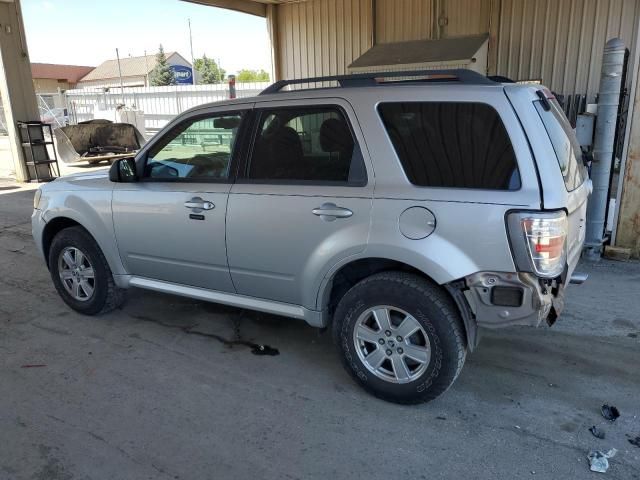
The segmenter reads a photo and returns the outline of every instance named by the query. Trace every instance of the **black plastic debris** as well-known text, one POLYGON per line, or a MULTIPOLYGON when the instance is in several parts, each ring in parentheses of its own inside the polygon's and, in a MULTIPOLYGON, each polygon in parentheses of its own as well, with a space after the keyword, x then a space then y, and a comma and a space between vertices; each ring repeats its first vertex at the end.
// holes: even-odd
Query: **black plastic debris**
POLYGON ((633 438, 628 438, 628 442, 632 445, 640 448, 640 436, 637 436, 633 438))
POLYGON ((279 355, 279 351, 275 348, 265 345, 253 344, 252 347, 251 352, 255 355, 265 355, 274 356, 279 355))
POLYGON ((612 422, 614 422, 620 415, 620 413, 618 409, 614 406, 610 406, 606 404, 602 406, 601 411, 603 417, 608 420, 612 422))
POLYGON ((589 430, 596 438, 603 439, 605 438, 605 432, 601 429, 594 425, 595 426, 590 427, 589 430))

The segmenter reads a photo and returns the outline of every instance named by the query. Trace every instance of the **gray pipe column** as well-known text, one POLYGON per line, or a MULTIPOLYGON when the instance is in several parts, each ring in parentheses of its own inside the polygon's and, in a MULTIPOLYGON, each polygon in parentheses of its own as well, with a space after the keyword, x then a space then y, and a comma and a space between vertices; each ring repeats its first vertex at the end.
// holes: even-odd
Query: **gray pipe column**
POLYGON ((613 164, 614 144, 624 62, 626 47, 623 41, 617 37, 608 41, 605 46, 603 58, 594 141, 593 160, 591 172, 591 177, 593 184, 593 191, 588 203, 587 214, 585 248, 585 258, 592 260, 599 260, 602 250, 604 232, 611 170, 613 164))

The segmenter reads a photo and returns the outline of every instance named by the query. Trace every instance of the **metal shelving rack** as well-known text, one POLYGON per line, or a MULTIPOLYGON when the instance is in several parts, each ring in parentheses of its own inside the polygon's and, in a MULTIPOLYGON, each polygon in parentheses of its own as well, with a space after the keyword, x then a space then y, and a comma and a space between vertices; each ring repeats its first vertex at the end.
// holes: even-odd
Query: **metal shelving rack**
POLYGON ((60 171, 56 152, 53 140, 53 131, 51 125, 37 121, 30 121, 26 122, 18 122, 22 146, 29 177, 29 181, 38 183, 51 181, 60 176, 60 171), (53 159, 51 157, 48 145, 53 153, 53 159), (45 134, 47 130, 49 141, 45 134))

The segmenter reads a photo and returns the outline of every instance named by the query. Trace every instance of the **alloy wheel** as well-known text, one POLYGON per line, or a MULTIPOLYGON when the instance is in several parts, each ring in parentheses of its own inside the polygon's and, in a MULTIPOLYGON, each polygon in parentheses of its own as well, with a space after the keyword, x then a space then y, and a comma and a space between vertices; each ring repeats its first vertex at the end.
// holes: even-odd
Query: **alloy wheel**
POLYGON ((431 348, 428 335, 418 320, 404 310, 390 306, 375 306, 362 313, 356 322, 353 334, 353 339, 358 356, 369 371, 379 378, 389 382, 401 384, 410 382, 420 377, 428 367, 431 359, 431 348))
POLYGON ((75 247, 66 247, 60 253, 58 259, 58 273, 61 281, 66 291, 74 300, 83 302, 91 299, 94 293, 95 287, 95 272, 88 258, 82 251, 75 247))

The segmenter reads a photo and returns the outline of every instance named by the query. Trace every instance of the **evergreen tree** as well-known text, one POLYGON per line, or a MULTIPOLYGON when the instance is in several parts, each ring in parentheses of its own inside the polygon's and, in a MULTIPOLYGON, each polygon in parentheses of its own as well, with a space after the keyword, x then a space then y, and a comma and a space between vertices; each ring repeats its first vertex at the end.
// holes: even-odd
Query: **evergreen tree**
POLYGON ((209 58, 204 54, 203 57, 194 60, 194 68, 200 73, 199 83, 206 84, 217 84, 223 82, 226 74, 225 70, 220 67, 214 60, 209 58))
POLYGON ((175 74, 167 60, 162 44, 160 44, 158 53, 156 55, 156 65, 150 73, 150 84, 153 86, 167 86, 176 84, 175 74))

